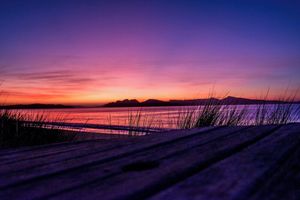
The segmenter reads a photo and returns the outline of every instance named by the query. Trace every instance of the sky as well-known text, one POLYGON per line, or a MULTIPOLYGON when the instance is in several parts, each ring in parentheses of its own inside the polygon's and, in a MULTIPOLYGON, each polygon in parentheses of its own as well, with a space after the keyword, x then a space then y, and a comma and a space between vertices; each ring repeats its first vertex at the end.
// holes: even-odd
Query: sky
POLYGON ((85 0, 42 0, 19 0, 0 0, 0 104, 37 103, 96 104, 122 99, 133 99, 144 100, 152 97, 160 100, 204 98, 212 88, 220 96, 228 94, 247 98, 259 98, 270 88, 271 93, 270 98, 276 98, 287 89, 294 93, 300 86, 300 2, 288 0, 268 0, 219 1, 213 0, 199 1, 187 0, 125 0, 103 0, 99 1, 85 0))

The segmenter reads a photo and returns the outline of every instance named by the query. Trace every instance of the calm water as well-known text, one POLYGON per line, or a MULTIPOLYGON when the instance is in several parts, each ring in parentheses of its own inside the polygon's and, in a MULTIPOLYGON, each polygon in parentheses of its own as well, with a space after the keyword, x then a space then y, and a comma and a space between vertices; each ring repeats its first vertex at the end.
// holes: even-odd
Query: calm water
MULTIPOLYGON (((196 109, 192 106, 188 107, 171 107, 161 107, 125 108, 84 108, 62 109, 46 109, 24 110, 21 111, 30 115, 42 114, 46 115, 48 120, 54 121, 58 121, 63 120, 64 122, 79 123, 99 124, 118 125, 128 125, 137 118, 132 117, 130 120, 130 116, 136 116, 140 111, 141 115, 141 119, 139 124, 145 126, 149 126, 163 128, 175 128, 178 120, 178 116, 183 113, 190 109, 196 109)), ((257 105, 251 105, 247 107, 248 112, 247 119, 249 121, 254 120, 253 111, 257 110, 257 105)), ((225 109, 232 109, 236 107, 241 110, 245 107, 240 105, 236 106, 230 106, 225 109)), ((293 118, 297 121, 299 121, 299 112, 293 114, 293 118)), ((298 109, 300 105, 294 105, 294 110, 298 109)), ((274 105, 268 105, 270 111, 274 105)))
POLYGON ((55 121, 60 121, 61 119, 65 122, 78 123, 101 124, 114 125, 128 125, 129 121, 136 119, 133 117, 130 119, 131 116, 136 116, 139 112, 141 115, 141 122, 149 123, 151 122, 159 126, 168 127, 172 127, 172 124, 180 112, 184 112, 185 108, 192 109, 194 108, 190 107, 171 107, 147 107, 139 108, 135 107, 115 108, 83 108, 61 109, 45 109, 21 110, 21 112, 28 114, 31 116, 42 114, 46 115, 48 120, 55 121))

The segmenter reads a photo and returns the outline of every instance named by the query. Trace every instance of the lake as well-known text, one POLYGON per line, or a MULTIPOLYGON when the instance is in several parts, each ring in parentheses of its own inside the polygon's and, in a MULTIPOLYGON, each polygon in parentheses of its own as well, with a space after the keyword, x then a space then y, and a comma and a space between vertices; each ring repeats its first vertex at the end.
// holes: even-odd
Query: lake
MULTIPOLYGON (((101 108, 79 108, 57 109, 43 109, 21 110, 22 113, 26 113, 32 117, 38 115, 43 115, 50 121, 61 121, 71 123, 94 124, 104 125, 133 126, 139 125, 138 126, 158 128, 178 128, 177 124, 184 114, 196 109, 195 106, 173 106, 169 107, 144 107, 140 108, 136 107, 108 108, 103 107, 101 108)), ((258 107, 257 105, 246 105, 247 115, 244 117, 248 124, 254 121, 255 115, 254 114, 258 107)), ((293 104, 291 120, 299 122, 299 104, 293 104)), ((233 105, 229 106, 225 106, 222 110, 225 112, 232 109, 242 110, 246 107, 242 105, 233 105)), ((273 109, 275 105, 266 105, 266 110, 269 111, 273 109)))

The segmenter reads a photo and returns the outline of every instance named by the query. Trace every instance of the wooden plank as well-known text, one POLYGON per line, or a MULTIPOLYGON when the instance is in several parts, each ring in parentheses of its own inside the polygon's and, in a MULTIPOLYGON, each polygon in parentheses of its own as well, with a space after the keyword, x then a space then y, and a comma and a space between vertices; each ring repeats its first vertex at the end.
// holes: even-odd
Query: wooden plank
POLYGON ((9 197, 12 198, 45 198, 52 197, 66 199, 78 198, 93 199, 101 198, 104 199, 110 199, 126 197, 130 199, 136 197, 138 198, 153 192, 157 189, 189 175, 219 160, 231 155, 237 151, 244 148, 262 138, 270 134, 274 127, 263 127, 259 129, 255 128, 246 129, 241 132, 237 131, 233 132, 234 128, 227 128, 223 130, 214 131, 209 134, 200 134, 198 138, 193 138, 189 140, 176 143, 172 143, 142 151, 113 161, 78 169, 51 177, 44 177, 42 179, 20 184, 3 190, 1 198, 9 197), (130 169, 136 169, 130 164, 149 160, 153 169, 149 170, 139 171, 139 167, 137 167, 138 172, 130 169), (215 137, 214 139, 206 139, 200 136, 215 137), (215 136, 223 134, 222 138, 215 136), (158 165, 154 164, 157 160, 158 165), (226 135, 223 133, 229 131, 226 135))
POLYGON ((0 173, 7 173, 7 169, 15 171, 18 171, 19 167, 23 168, 30 164, 33 167, 34 163, 45 164, 62 160, 69 158, 80 156, 87 155, 108 150, 112 150, 115 148, 119 148, 127 146, 140 145, 144 142, 146 142, 149 144, 158 142, 162 142, 166 140, 170 140, 175 139, 183 135, 187 136, 195 133, 208 130, 212 128, 206 128, 202 130, 199 129, 187 132, 182 135, 182 131, 175 131, 153 135, 120 139, 106 140, 98 140, 94 142, 90 141, 89 142, 76 145, 68 146, 64 148, 60 146, 57 148, 52 146, 48 147, 48 146, 41 150, 40 149, 30 152, 28 151, 17 154, 16 156, 12 155, 8 155, 8 158, 0 161, 0 173), (12 166, 8 165, 11 164, 12 166), (72 151, 72 153, 69 152, 72 151))
POLYGON ((89 140, 87 141, 78 141, 64 142, 49 144, 45 145, 29 146, 24 147, 10 148, 1 148, 0 151, 0 157, 8 155, 13 155, 30 151, 32 151, 36 150, 36 151, 45 149, 47 147, 52 147, 69 146, 76 145, 82 143, 93 141, 95 140, 89 140))
POLYGON ((72 147, 70 146, 76 147, 81 145, 79 144, 85 144, 90 142, 93 143, 99 141, 103 141, 103 139, 92 139, 90 140, 86 140, 74 141, 64 142, 49 144, 42 145, 32 146, 21 147, 4 149, 0 149, 0 158, 6 158, 10 156, 26 155, 27 153, 32 152, 37 152, 44 151, 51 148, 55 149, 59 150, 57 149, 63 148, 61 149, 72 147))
POLYGON ((133 137, 120 138, 104 139, 99 139, 91 140, 76 142, 64 143, 60 143, 57 145, 44 145, 40 147, 32 147, 32 149, 27 149, 23 151, 14 152, 6 154, 0 156, 0 163, 4 165, 4 162, 11 162, 9 161, 19 162, 19 161, 32 158, 45 156, 55 154, 64 153, 64 152, 72 150, 73 151, 80 150, 97 147, 98 148, 105 149, 107 145, 109 149, 111 147, 110 146, 114 144, 117 146, 129 144, 133 143, 135 141, 142 140, 144 140, 140 138, 146 137, 148 136, 141 136, 135 137, 131 136, 133 137))
POLYGON ((70 147, 62 149, 51 148, 41 152, 27 152, 26 154, 22 154, 17 156, 10 156, 5 159, 0 161, 1 165, 0 166, 0 173, 7 173, 6 169, 9 169, 12 165, 15 169, 10 169, 15 171, 28 165, 33 165, 33 163, 46 163, 44 162, 50 163, 64 156, 67 158, 74 157, 82 155, 86 155, 90 153, 106 151, 111 150, 115 148, 119 148, 123 146, 128 145, 128 141, 124 141, 124 144, 117 143, 116 141, 97 141, 97 142, 85 144, 77 145, 80 147, 70 147))
POLYGON ((294 154, 293 152, 287 162, 283 163, 283 165, 275 172, 273 176, 263 182, 263 184, 258 187, 256 191, 253 192, 253 195, 249 196, 248 200, 259 200, 263 199, 270 200, 299 200, 300 194, 300 145, 294 154))
MULTIPOLYGON (((68 152, 69 151, 82 150, 86 149, 90 147, 101 146, 109 146, 118 142, 118 140, 91 140, 93 141, 88 141, 74 144, 70 145, 71 144, 55 146, 49 146, 51 147, 46 146, 43 148, 32 149, 28 149, 25 151, 18 152, 14 153, 10 153, 3 155, 0 156, 0 161, 1 165, 8 164, 14 162, 19 162, 23 160, 28 160, 32 158, 37 158, 49 155, 51 155, 68 152)), ((126 143, 126 139, 124 139, 124 143, 126 143)))
MULTIPOLYGON (((85 144, 98 142, 105 141, 103 142, 117 141, 119 140, 123 142, 127 140, 128 139, 137 138, 136 136, 111 134, 91 133, 81 133, 80 131, 80 135, 78 140, 71 141, 65 142, 55 143, 42 145, 11 148, 0 149, 0 159, 3 158, 7 158, 11 156, 18 156, 22 157, 30 152, 32 152, 32 154, 44 152, 42 151, 48 151, 48 149, 52 148, 56 150, 63 149, 63 150, 72 146, 72 147, 76 147, 81 148, 81 145, 85 145, 85 144), (88 139, 81 139, 79 138, 84 138, 83 134, 86 134, 88 139), (88 135, 93 135, 92 137, 88 135)), ((155 134, 159 134, 161 133, 157 133, 155 134)), ((148 135, 144 135, 142 136, 146 136, 148 135)))
MULTIPOLYGON (((40 176, 48 176, 54 173, 64 173, 61 171, 65 171, 80 167, 90 166, 94 164, 101 163, 120 158, 144 151, 144 150, 154 148, 161 145, 170 144, 187 140, 207 134, 210 135, 208 131, 216 129, 211 127, 207 128, 195 129, 187 132, 185 131, 177 131, 171 132, 167 134, 163 134, 155 135, 134 140, 130 140, 130 144, 126 144, 125 146, 118 148, 111 149, 107 149, 110 151, 96 150, 97 151, 82 154, 80 150, 76 153, 75 151, 70 154, 65 155, 61 156, 63 157, 57 156, 52 157, 52 161, 49 157, 43 158, 39 158, 35 160, 31 160, 30 162, 16 163, 12 165, 4 165, 0 166, 1 169, 0 174, 0 188, 8 185, 15 184, 28 179, 36 178, 40 176), (77 155, 78 152, 81 155, 77 155)), ((232 128, 232 130, 237 130, 242 128, 232 128)))
MULTIPOLYGON (((17 152, 4 155, 0 156, 0 162, 2 165, 12 161, 15 162, 23 161, 27 159, 34 158, 32 159, 50 155, 58 156, 55 154, 64 153, 70 151, 80 150, 76 153, 84 152, 82 150, 87 149, 91 147, 91 149, 96 148, 100 151, 105 149, 105 148, 109 149, 114 143, 118 148, 121 146, 132 145, 137 143, 142 142, 148 141, 151 136, 147 135, 143 136, 124 138, 119 138, 121 139, 116 138, 109 140, 94 140, 83 142, 78 143, 76 142, 72 142, 72 145, 65 143, 63 143, 67 145, 44 145, 44 148, 37 148, 33 147, 32 150, 27 149, 26 151, 17 152)), ((179 133, 183 133, 186 135, 193 134, 193 131, 188 131, 184 132, 180 131, 171 131, 169 132, 152 134, 156 137, 150 140, 160 141, 160 137, 163 137, 163 139, 173 139, 182 135, 179 133)), ((197 132, 201 129, 196 129, 197 132)), ((204 131, 209 129, 205 128, 204 131)), ((1 174, 1 168, 0 171, 1 174)), ((72 155, 74 154, 69 154, 72 155)))
POLYGON ((49 144, 39 145, 33 146, 29 146, 13 148, 0 148, 0 158, 6 156, 15 155, 13 156, 18 155, 23 153, 32 152, 34 151, 39 152, 44 150, 48 148, 56 148, 56 149, 69 147, 70 146, 77 146, 80 148, 79 144, 83 144, 91 142, 101 141, 116 140, 125 140, 129 138, 134 138, 135 136, 116 134, 109 134, 93 133, 79 132, 80 135, 78 140, 76 139, 73 141, 62 142, 49 144), (85 137, 84 134, 86 134, 88 139, 80 139, 85 137), (92 137, 88 135, 93 135, 92 137))
MULTIPOLYGON (((187 139, 192 142, 196 142, 195 141, 195 137, 187 137, 183 136, 185 137, 180 137, 180 140, 169 142, 167 144, 161 145, 160 146, 156 145, 155 148, 149 148, 148 152, 151 151, 162 156, 164 156, 160 153, 156 151, 158 147, 167 145, 171 146, 175 143, 181 142, 182 148, 189 148, 189 143, 186 143, 187 139)), ((196 134, 195 133, 196 138, 200 138, 196 140, 197 141, 201 141, 205 142, 207 140, 202 140, 206 138, 208 139, 212 139, 216 138, 213 134, 205 132, 200 134, 195 132, 196 134)), ((78 181, 68 181, 64 184, 59 184, 64 187, 84 182, 84 180, 87 180, 95 178, 95 176, 90 176, 86 176, 82 178, 76 180, 78 181)), ((12 179, 21 177, 24 178, 24 176, 28 176, 28 171, 20 175, 19 173, 5 175, 4 180, 9 181, 12 177, 12 179)), ((107 169, 111 167, 112 166, 108 164, 104 164, 108 166, 105 168, 101 168, 100 172, 98 168, 95 172, 94 170, 90 173, 96 173, 101 172, 104 176, 107 174, 107 169)), ((72 173, 76 174, 79 172, 85 171, 89 168, 81 168, 76 171, 72 172, 72 173)), ((230 128, 230 132, 232 131, 239 130, 242 128, 230 128)), ((119 158, 121 158, 130 162, 130 159, 128 159, 124 155, 119 158)), ((141 150, 143 151, 138 150, 135 154, 141 154, 145 151, 141 150)), ((42 186, 43 188, 44 184, 37 183, 38 187, 42 186)), ((54 181, 57 181, 57 177, 58 176, 54 176, 54 181)), ((129 153, 128 156, 133 156, 134 158, 134 154, 129 153)), ((176 149, 172 148, 169 149, 172 151, 176 151, 176 149)), ((41 172, 45 173, 46 170, 41 169, 41 172)), ((68 178, 74 179, 72 174, 68 178)), ((229 133, 221 131, 224 135, 229 133)), ((61 174, 64 176, 68 173, 66 172, 61 174)), ((18 185, 24 186, 26 184, 22 183, 18 185)), ((93 166, 88 167, 92 169, 95 167, 93 166)), ((67 164, 69 164, 64 162, 62 166, 67 164)), ((36 173, 36 169, 31 172, 36 173)), ((115 166, 118 168, 115 170, 119 170, 119 167, 115 166)), ((217 137, 221 137, 218 134, 217 137)), ((15 184, 13 187, 16 188, 15 184)), ((48 167, 50 166, 46 166, 44 167, 48 167)), ((100 176, 99 174, 96 176, 100 176)), ((59 183, 60 181, 61 180, 58 180, 59 183)), ((34 193, 37 194, 37 192, 34 193)), ((37 174, 32 174, 35 175, 37 174)))
POLYGON ((247 199, 257 188, 264 181, 273 175, 274 171, 278 168, 295 149, 299 145, 300 137, 299 133, 300 129, 300 125, 288 125, 275 132, 275 133, 240 152, 222 161, 221 161, 178 184, 154 196, 151 200, 172 199, 199 199, 208 200, 212 199, 216 200, 220 199, 224 200, 241 199, 247 199))

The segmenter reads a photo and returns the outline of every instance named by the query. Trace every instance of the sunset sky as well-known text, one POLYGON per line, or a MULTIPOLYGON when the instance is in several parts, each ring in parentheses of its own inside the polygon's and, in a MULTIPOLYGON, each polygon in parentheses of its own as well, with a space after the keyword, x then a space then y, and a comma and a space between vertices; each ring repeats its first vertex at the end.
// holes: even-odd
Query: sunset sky
POLYGON ((180 0, 101 0, 97 1, 85 0, 35 0, 0 0, 0 103, 14 104, 19 103, 58 103, 77 104, 102 103, 119 99, 134 98, 141 100, 152 98, 165 100, 172 99, 189 99, 206 97, 208 91, 213 87, 218 94, 222 95, 228 92, 232 96, 251 98, 257 98, 271 87, 271 97, 275 98, 287 88, 294 91, 300 87, 300 1, 279 0, 220 1, 210 0, 204 1, 180 0))

